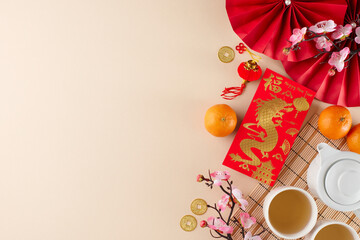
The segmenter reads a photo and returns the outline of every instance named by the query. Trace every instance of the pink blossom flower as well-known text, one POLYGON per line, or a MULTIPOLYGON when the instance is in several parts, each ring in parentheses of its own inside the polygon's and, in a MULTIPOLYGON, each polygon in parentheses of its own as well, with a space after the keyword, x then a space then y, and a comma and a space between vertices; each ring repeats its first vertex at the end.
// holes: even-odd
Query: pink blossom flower
POLYGON ((339 39, 343 40, 347 37, 349 36, 352 31, 352 26, 349 24, 348 24, 344 26, 340 25, 339 24, 336 28, 336 31, 330 36, 334 39, 339 39))
POLYGON ((211 172, 211 177, 215 178, 214 183, 214 185, 220 186, 222 182, 222 180, 226 180, 225 181, 229 179, 230 177, 230 176, 229 172, 225 171, 216 171, 212 173, 211 172))
POLYGON ((340 72, 343 70, 344 66, 344 61, 347 57, 350 52, 350 49, 347 47, 346 47, 339 52, 333 52, 330 59, 329 58, 329 62, 328 60, 329 65, 333 66, 338 70, 336 71, 340 72))
POLYGON ((324 36, 320 37, 313 40, 316 42, 316 48, 319 49, 325 49, 326 51, 330 51, 332 44, 331 42, 327 40, 324 36))
POLYGON ((233 228, 230 226, 226 225, 226 224, 222 219, 213 217, 209 217, 207 221, 208 227, 214 230, 216 230, 222 232, 226 234, 231 234, 233 232, 233 228))
POLYGON ((218 207, 221 212, 225 210, 229 203, 230 197, 226 194, 224 195, 223 195, 221 199, 218 202, 218 207))
POLYGON ((200 227, 203 228, 207 227, 208 225, 208 223, 204 220, 203 219, 200 223, 200 227))
POLYGON ((248 232, 245 236, 244 240, 262 240, 260 236, 252 236, 252 233, 250 232, 248 232))
POLYGON ((335 30, 336 25, 333 20, 329 20, 327 21, 322 21, 315 24, 315 25, 310 27, 309 30, 319 34, 319 33, 323 33, 334 32, 335 30))
MULTIPOLYGON (((360 44, 360 27, 357 27, 355 31, 356 35, 355 40, 356 43, 360 44)), ((360 57, 360 52, 359 55, 360 57)))
POLYGON ((253 217, 252 217, 247 213, 240 213, 240 221, 242 225, 245 228, 243 229, 247 229, 250 228, 255 222, 256 224, 256 219, 253 217))
POLYGON ((292 47, 303 40, 306 33, 307 28, 305 27, 301 29, 295 28, 294 30, 293 28, 293 33, 290 37, 289 40, 292 44, 292 47))
POLYGON ((204 180, 204 176, 200 174, 198 175, 197 176, 197 182, 202 182, 204 180))
POLYGON ((245 210, 248 205, 248 204, 247 200, 244 199, 241 190, 237 189, 238 188, 234 188, 232 191, 232 194, 234 198, 234 201, 240 205, 241 209, 245 211, 245 210))

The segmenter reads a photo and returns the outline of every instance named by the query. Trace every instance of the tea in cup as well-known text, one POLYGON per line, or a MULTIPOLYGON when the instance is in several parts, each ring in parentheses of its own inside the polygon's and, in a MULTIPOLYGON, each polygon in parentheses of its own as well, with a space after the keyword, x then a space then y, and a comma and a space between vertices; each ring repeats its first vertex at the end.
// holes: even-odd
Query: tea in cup
POLYGON ((342 222, 332 221, 327 221, 323 220, 325 221, 319 221, 314 228, 305 238, 305 240, 359 240, 359 238, 356 232, 353 228, 346 224, 342 222))
POLYGON ((287 186, 289 187, 281 187, 271 190, 265 199, 263 208, 265 220, 271 230, 278 236, 285 239, 295 239, 303 237, 311 231, 316 224, 317 216, 317 207, 314 199, 309 193, 302 189, 295 187, 287 186))

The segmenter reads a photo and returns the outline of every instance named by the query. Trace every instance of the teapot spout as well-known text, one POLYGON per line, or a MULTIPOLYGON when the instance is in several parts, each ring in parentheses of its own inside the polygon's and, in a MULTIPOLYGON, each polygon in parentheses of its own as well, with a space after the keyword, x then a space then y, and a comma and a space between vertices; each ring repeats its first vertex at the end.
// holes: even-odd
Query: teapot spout
POLYGON ((321 143, 317 145, 317 150, 319 154, 322 161, 326 161, 327 158, 340 151, 338 150, 333 148, 328 145, 329 144, 323 143, 321 143))

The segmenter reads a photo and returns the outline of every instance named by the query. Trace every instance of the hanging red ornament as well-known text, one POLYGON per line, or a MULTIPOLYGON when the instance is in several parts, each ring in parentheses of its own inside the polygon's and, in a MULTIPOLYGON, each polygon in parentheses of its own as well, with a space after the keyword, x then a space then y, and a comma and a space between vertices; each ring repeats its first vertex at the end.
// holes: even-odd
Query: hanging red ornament
POLYGON ((236 50, 241 54, 245 52, 246 50, 246 48, 244 44, 242 43, 240 43, 240 44, 236 46, 236 50))
POLYGON ((249 82, 254 81, 260 78, 262 74, 262 70, 255 60, 249 60, 249 61, 241 63, 238 68, 238 73, 240 77, 249 82))
POLYGON ((236 48, 239 52, 239 53, 243 53, 245 50, 249 53, 252 58, 252 60, 248 60, 247 62, 243 62, 239 65, 238 69, 238 73, 241 78, 243 79, 242 83, 239 87, 235 87, 225 88, 222 93, 222 97, 227 100, 231 100, 242 94, 247 82, 249 82, 257 80, 261 77, 262 73, 262 69, 261 68, 257 63, 260 58, 260 57, 252 53, 243 45, 241 47, 240 43, 236 48))

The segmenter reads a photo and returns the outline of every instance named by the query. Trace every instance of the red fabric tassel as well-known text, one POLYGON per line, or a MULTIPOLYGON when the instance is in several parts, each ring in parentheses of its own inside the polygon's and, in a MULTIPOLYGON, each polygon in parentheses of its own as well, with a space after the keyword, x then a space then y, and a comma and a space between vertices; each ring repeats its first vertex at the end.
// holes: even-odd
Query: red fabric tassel
POLYGON ((221 95, 224 99, 228 100, 232 100, 242 94, 243 90, 245 87, 246 86, 244 82, 240 87, 235 87, 225 88, 222 93, 221 95))

